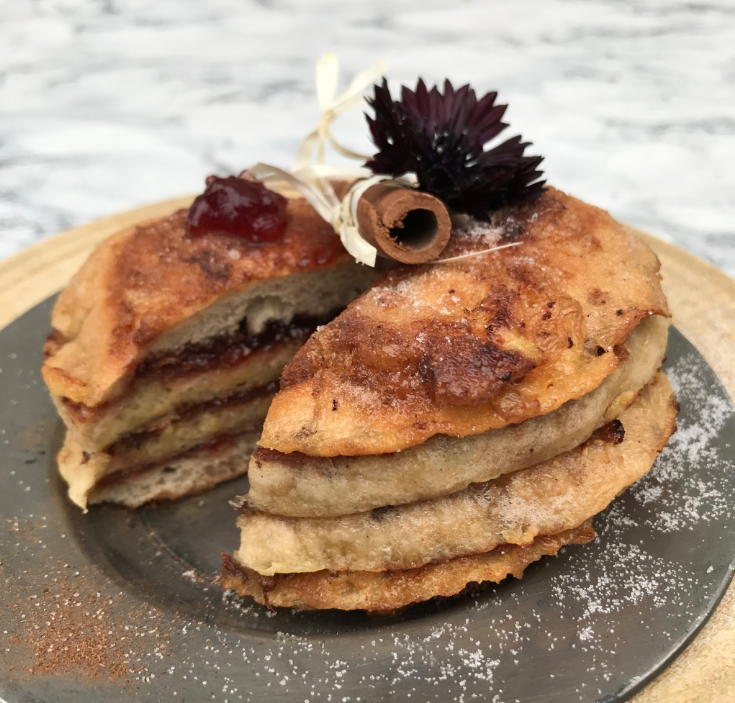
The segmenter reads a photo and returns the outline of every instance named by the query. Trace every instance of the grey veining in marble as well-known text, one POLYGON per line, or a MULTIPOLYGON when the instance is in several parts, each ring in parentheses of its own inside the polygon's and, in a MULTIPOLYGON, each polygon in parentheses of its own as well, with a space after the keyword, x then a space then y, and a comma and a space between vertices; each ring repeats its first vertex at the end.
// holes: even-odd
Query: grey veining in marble
MULTIPOLYGON (((551 183, 609 210, 620 219, 669 239, 735 275, 735 2, 695 0, 477 0, 473 2, 426 0, 289 0, 0 0, 0 258, 71 226, 130 207, 199 190, 207 173, 236 172, 258 159, 289 166, 302 136, 317 120, 312 64, 327 49, 339 53, 346 78, 380 58, 389 61, 393 84, 422 77, 472 82, 479 90, 497 89, 509 108, 510 131, 522 133, 546 159, 545 168, 551 183)), ((362 117, 356 112, 336 125, 338 135, 357 149, 370 150, 362 117)))

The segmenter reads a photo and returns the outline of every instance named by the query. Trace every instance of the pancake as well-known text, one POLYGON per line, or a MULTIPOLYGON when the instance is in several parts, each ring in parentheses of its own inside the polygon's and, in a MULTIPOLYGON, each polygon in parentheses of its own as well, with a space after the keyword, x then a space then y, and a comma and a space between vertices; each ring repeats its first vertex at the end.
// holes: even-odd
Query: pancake
POLYGON ((136 509, 147 502, 173 500, 207 490, 220 483, 244 474, 248 457, 255 447, 260 432, 254 431, 232 436, 223 436, 188 451, 167 461, 110 475, 100 482, 95 480, 92 487, 85 466, 66 475, 64 466, 60 465, 62 476, 68 481, 70 498, 79 504, 82 494, 89 505, 110 502, 136 509))
MULTIPOLYGON (((627 228, 614 221, 608 214, 552 188, 533 201, 495 213, 493 224, 502 243, 517 242, 519 246, 444 264, 396 267, 327 326, 319 329, 296 355, 281 377, 281 389, 270 408, 259 445, 269 450, 323 457, 388 454, 421 444, 437 434, 464 438, 541 416, 596 389, 618 367, 620 357, 613 352, 641 321, 651 315, 669 316, 655 255, 627 228)), ((464 255, 478 249, 478 238, 472 229, 454 231, 446 256, 464 255)))
POLYGON ((355 265, 327 224, 301 199, 289 201, 289 226, 283 240, 269 245, 253 246, 237 238, 215 235, 193 238, 185 235, 186 211, 122 231, 99 245, 62 293, 51 316, 54 330, 46 346, 46 359, 42 371, 57 408, 76 440, 95 452, 129 431, 174 409, 177 404, 197 402, 224 394, 236 385, 268 383, 278 378, 282 369, 317 326, 334 317, 377 276, 373 270, 355 265))
POLYGON ((377 271, 355 264, 332 230, 304 200, 284 200, 288 225, 281 240, 255 244, 237 237, 209 231, 193 237, 186 230, 187 210, 124 230, 100 244, 59 297, 52 314, 53 331, 46 342, 43 375, 69 434, 58 459, 60 470, 69 483, 72 497, 82 508, 97 499, 114 501, 119 495, 126 505, 140 504, 141 496, 169 498, 244 473, 282 369, 318 326, 330 320, 377 277, 377 271), (225 437, 236 437, 245 454, 223 458, 201 448, 225 437), (174 488, 175 476, 184 476, 181 489, 174 488), (203 476, 194 476, 199 459, 203 476), (182 468, 171 470, 172 462, 182 462, 182 468))
POLYGON ((660 367, 666 349, 668 320, 659 316, 651 316, 641 321, 617 352, 620 356, 620 365, 598 388, 577 400, 569 401, 552 413, 517 424, 466 437, 434 436, 424 443, 396 453, 353 457, 310 457, 300 454, 285 454, 262 448, 256 450, 250 462, 248 504, 262 512, 293 517, 333 517, 367 511, 387 505, 398 505, 431 499, 464 490, 469 484, 488 481, 504 474, 531 466, 574 448, 589 438, 595 429, 620 413, 660 367))
POLYGON ((555 555, 563 546, 573 544, 586 544, 594 538, 594 531, 588 521, 577 528, 554 535, 539 536, 528 546, 504 545, 487 553, 462 557, 409 570, 376 572, 356 571, 280 574, 270 577, 261 577, 255 572, 240 567, 227 555, 223 555, 223 567, 219 585, 240 595, 253 597, 257 602, 270 607, 289 607, 299 609, 329 609, 379 611, 390 611, 437 597, 449 597, 457 594, 473 583, 500 582, 510 575, 520 579, 527 566, 545 556, 555 555))
MULTIPOLYGON (((51 317, 57 340, 44 366, 43 375, 52 393, 92 408, 124 394, 136 368, 147 355, 169 351, 235 332, 246 318, 248 331, 257 335, 269 320, 288 320, 298 313, 321 314, 340 307, 345 295, 343 290, 335 290, 325 272, 341 264, 350 270, 340 274, 342 279, 358 276, 364 268, 354 264, 330 227, 303 199, 288 200, 288 228, 282 241, 255 246, 240 238, 215 234, 189 238, 185 231, 187 211, 182 209, 169 217, 125 229, 102 243, 92 254, 59 297, 51 317), (322 300, 318 293, 328 294, 332 290, 333 299, 322 300)), ((361 287, 355 282, 353 298, 361 287)))
MULTIPOLYGON (((317 326, 315 321, 311 326, 291 328, 287 338, 245 354, 239 354, 234 364, 226 355, 226 346, 215 342, 211 345, 220 361, 212 365, 191 369, 186 375, 177 370, 182 366, 181 355, 172 355, 173 361, 160 367, 156 373, 135 374, 125 394, 120 397, 95 407, 73 402, 66 398, 54 396, 55 404, 71 435, 91 451, 101 450, 138 428, 158 422, 165 416, 177 412, 179 408, 229 396, 235 387, 256 389, 278 381, 282 370, 317 326)), ((255 335, 243 335, 244 339, 239 348, 249 349, 256 346, 253 342, 255 335)), ((228 348, 231 353, 234 345, 228 348)))
POLYGON ((241 546, 234 556, 239 564, 264 576, 285 573, 328 571, 377 571, 413 569, 432 562, 491 551, 502 544, 529 545, 539 535, 550 535, 574 528, 604 509, 620 492, 646 474, 675 429, 676 402, 668 380, 659 372, 615 422, 615 432, 599 432, 578 448, 540 464, 442 498, 337 518, 284 518, 246 509, 237 521, 241 531, 241 546))

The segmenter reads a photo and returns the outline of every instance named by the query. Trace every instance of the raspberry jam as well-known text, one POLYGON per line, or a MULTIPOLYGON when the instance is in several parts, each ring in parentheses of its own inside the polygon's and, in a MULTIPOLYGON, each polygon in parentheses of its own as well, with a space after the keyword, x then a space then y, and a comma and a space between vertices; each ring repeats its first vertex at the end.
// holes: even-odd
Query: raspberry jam
POLYGON ((205 191, 195 199, 189 210, 187 221, 187 232, 192 238, 211 233, 223 233, 243 239, 249 243, 254 244, 273 242, 282 238, 285 233, 287 225, 287 200, 281 195, 269 190, 261 183, 232 176, 223 178, 209 176, 205 191))

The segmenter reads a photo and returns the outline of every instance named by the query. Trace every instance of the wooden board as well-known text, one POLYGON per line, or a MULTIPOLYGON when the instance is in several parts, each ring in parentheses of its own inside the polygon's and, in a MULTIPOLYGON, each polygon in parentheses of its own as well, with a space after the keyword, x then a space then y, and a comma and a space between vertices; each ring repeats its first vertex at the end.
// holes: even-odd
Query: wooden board
MULTIPOLYGON (((711 266, 674 246, 642 233, 661 260, 665 287, 677 327, 696 345, 721 379, 731 396, 735 399, 735 282, 711 266)), ((82 263, 96 244, 122 227, 164 215, 189 204, 191 196, 159 203, 111 216, 73 229, 36 245, 0 263, 0 328, 39 302, 62 288, 82 263)), ((635 703, 730 703, 735 700, 735 586, 731 586, 722 603, 699 635, 683 654, 657 679, 633 699, 635 703)))

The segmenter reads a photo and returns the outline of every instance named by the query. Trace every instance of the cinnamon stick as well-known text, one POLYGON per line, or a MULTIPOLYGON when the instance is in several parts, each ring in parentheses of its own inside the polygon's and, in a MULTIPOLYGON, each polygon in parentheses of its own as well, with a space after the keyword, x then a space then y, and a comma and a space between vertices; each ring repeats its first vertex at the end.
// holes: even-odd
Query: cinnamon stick
POLYGON ((362 237, 388 256, 402 263, 417 264, 432 261, 439 256, 449 241, 451 230, 451 221, 446 206, 436 197, 424 192, 380 183, 369 188, 357 203, 357 223, 362 237))

